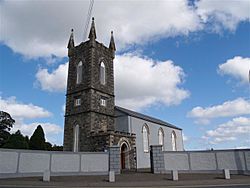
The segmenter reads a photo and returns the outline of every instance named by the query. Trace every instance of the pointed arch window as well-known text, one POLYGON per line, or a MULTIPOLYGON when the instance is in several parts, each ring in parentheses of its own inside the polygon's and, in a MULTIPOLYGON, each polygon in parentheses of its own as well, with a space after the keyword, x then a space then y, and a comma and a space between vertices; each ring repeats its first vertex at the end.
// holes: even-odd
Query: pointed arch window
POLYGON ((74 128, 74 143, 73 150, 74 152, 78 152, 79 148, 79 125, 77 124, 74 128))
POLYGON ((176 140, 176 133, 173 131, 171 135, 172 145, 172 151, 177 151, 176 140))
POLYGON ((161 127, 158 131, 158 142, 160 146, 161 144, 163 149, 164 147, 164 132, 162 128, 161 127))
POLYGON ((144 152, 148 152, 149 150, 149 130, 147 125, 145 124, 143 127, 142 131, 143 137, 143 144, 144 152))
POLYGON ((101 61, 100 68, 100 83, 103 85, 107 84, 106 83, 106 71, 105 64, 102 62, 101 61))
POLYGON ((77 76, 76 83, 78 84, 82 82, 82 61, 80 61, 77 65, 77 76))

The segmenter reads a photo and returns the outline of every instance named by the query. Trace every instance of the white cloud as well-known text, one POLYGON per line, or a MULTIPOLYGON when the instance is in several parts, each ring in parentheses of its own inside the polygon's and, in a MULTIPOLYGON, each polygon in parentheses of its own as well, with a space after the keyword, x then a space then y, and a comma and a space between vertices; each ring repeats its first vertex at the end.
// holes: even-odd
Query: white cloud
MULTIPOLYGON (((178 105, 183 100, 190 96, 188 91, 179 87, 183 82, 184 73, 181 67, 177 66, 171 61, 154 61, 151 59, 145 58, 131 54, 117 55, 114 64, 115 90, 116 100, 116 104, 125 107, 136 110, 158 103, 162 103, 166 105, 178 105)), ((68 63, 61 65, 50 74, 47 69, 41 69, 36 73, 37 80, 40 84, 42 89, 53 92, 56 91, 65 91, 68 63)))
MULTIPOLYGON (((249 21, 250 2, 246 0, 216 1, 207 1, 201 0, 196 2, 194 6, 188 5, 188 0, 162 1, 120 1, 112 0, 108 1, 96 0, 94 6, 92 15, 96 18, 97 36, 98 40, 107 44, 110 37, 110 31, 114 30, 118 50, 133 44, 142 44, 156 39, 176 36, 181 35, 187 35, 191 32, 199 31, 206 28, 212 23, 216 32, 222 28, 225 28, 233 31, 241 21, 249 21)), ((80 43, 83 39, 83 35, 89 3, 89 1, 71 1, 0 1, 1 10, 0 13, 1 20, 0 41, 1 41, 15 51, 30 57, 41 57, 54 55, 62 57, 66 56, 67 52, 67 42, 71 28, 75 28, 76 43, 80 43)))
POLYGON ((223 75, 229 75, 235 78, 241 82, 239 83, 249 83, 249 79, 250 62, 250 58, 245 58, 238 56, 237 56, 232 59, 227 60, 224 64, 220 64, 219 67, 219 73, 223 75))
POLYGON ((52 114, 48 111, 44 109, 41 107, 31 104, 24 104, 20 102, 17 101, 15 97, 11 97, 6 99, 3 99, 1 96, 0 98, 0 110, 8 112, 15 120, 15 118, 20 119, 30 119, 37 118, 50 117, 52 114))
POLYGON ((53 143, 60 144, 62 144, 62 141, 57 139, 59 134, 61 139, 62 135, 62 131, 63 132, 61 127, 55 124, 46 122, 46 123, 35 122, 31 123, 25 123, 25 120, 29 120, 39 118, 45 118, 49 117, 53 114, 41 107, 31 104, 24 104, 18 101, 17 101, 15 97, 11 97, 4 100, 1 96, 0 98, 0 110, 7 112, 11 115, 14 120, 15 118, 15 123, 12 129, 11 130, 12 133, 18 131, 16 130, 20 130, 23 135, 26 135, 31 136, 38 125, 41 125, 43 128, 45 133, 46 139, 53 143))
POLYGON ((241 115, 250 114, 250 101, 246 100, 242 98, 239 98, 232 101, 227 101, 220 105, 213 106, 204 108, 199 106, 192 109, 187 115, 189 117, 195 118, 197 119, 197 123, 203 124, 207 124, 209 123, 211 119, 215 118, 224 117, 231 117, 241 115))
POLYGON ((170 60, 166 61, 155 61, 151 59, 145 58, 131 54, 124 54, 124 55, 116 57, 114 64, 115 68, 115 84, 116 104, 131 109, 138 110, 145 107, 158 103, 162 103, 166 105, 176 105, 189 96, 189 92, 179 87, 179 86, 183 81, 184 73, 181 67, 177 66, 170 60))
POLYGON ((183 133, 182 137, 183 135, 183 141, 185 142, 189 141, 189 137, 188 137, 183 133))
POLYGON ((37 82, 40 86, 42 90, 46 90, 51 92, 60 91, 64 91, 66 87, 67 77, 68 67, 68 63, 64 64, 61 64, 57 69, 50 73, 49 74, 48 69, 39 69, 37 73, 36 74, 37 82))
POLYGON ((234 149, 249 149, 249 146, 239 146, 234 149))
POLYGON ((227 141, 233 141, 238 139, 244 136, 249 137, 250 135, 250 118, 242 117, 237 117, 232 120, 220 125, 215 129, 206 131, 206 133, 203 137, 203 139, 206 139, 211 144, 215 144, 227 141))
POLYGON ((46 141, 48 141, 54 144, 61 144, 61 141, 57 139, 55 139, 59 134, 61 139, 61 135, 63 131, 63 129, 59 126, 55 124, 51 123, 44 123, 36 122, 28 124, 24 123, 21 121, 17 121, 11 130, 12 133, 17 132, 15 131, 20 130, 22 134, 26 136, 26 135, 30 137, 33 133, 39 124, 40 125, 41 125, 44 131, 45 135, 46 141))
POLYGON ((214 31, 219 32, 224 28, 234 31, 239 23, 245 21, 250 21, 250 2, 247 0, 234 0, 226 1, 218 0, 214 1, 200 0, 195 3, 197 8, 197 13, 201 18, 204 23, 211 23, 214 31))
MULTIPOLYGON (((66 56, 67 52, 66 50, 70 29, 74 27, 77 44, 83 40, 83 32, 85 25, 85 20, 89 4, 89 1, 6 1, 0 3, 1 8, 0 17, 2 18, 0 40, 10 47, 15 51, 31 57, 56 55, 57 56, 66 56)), ((115 1, 101 1, 96 0, 94 4, 93 15, 96 19, 97 35, 98 40, 107 43, 110 37, 110 31, 114 30, 118 48, 133 44, 144 43, 153 39, 157 38, 180 35, 186 35, 190 32, 200 29, 200 21, 193 8, 189 6, 187 0, 167 1, 115 1)))
POLYGON ((44 131, 46 135, 54 134, 58 134, 62 132, 62 128, 59 126, 55 124, 49 123, 42 123, 36 122, 28 124, 23 123, 21 122, 17 122, 11 131, 14 132, 18 130, 22 130, 20 131, 25 135, 31 136, 38 125, 40 125, 42 126, 44 131))
POLYGON ((66 106, 64 103, 61 108, 62 108, 63 115, 64 113, 65 115, 66 106))

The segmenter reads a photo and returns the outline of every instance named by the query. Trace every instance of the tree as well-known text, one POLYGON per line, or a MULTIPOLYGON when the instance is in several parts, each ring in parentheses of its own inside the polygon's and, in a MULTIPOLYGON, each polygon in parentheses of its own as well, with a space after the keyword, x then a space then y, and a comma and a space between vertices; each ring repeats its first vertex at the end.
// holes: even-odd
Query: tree
POLYGON ((51 151, 63 151, 63 146, 57 146, 55 143, 52 147, 52 144, 49 142, 45 142, 46 150, 51 151))
POLYGON ((52 151, 63 151, 63 146, 58 146, 54 144, 51 150, 52 151))
POLYGON ((52 151, 52 144, 49 142, 45 142, 45 149, 48 151, 52 151))
POLYGON ((10 133, 9 132, 15 122, 14 118, 13 120, 10 114, 6 112, 2 111, 0 111, 0 147, 4 145, 10 136, 10 133))
POLYGON ((45 138, 43 128, 42 129, 41 125, 38 125, 32 136, 30 138, 29 145, 29 149, 34 150, 44 150, 46 149, 45 138))
POLYGON ((13 134, 11 134, 9 138, 5 144, 4 143, 3 148, 16 149, 28 149, 28 147, 27 138, 22 135, 19 129, 18 131, 13 134))

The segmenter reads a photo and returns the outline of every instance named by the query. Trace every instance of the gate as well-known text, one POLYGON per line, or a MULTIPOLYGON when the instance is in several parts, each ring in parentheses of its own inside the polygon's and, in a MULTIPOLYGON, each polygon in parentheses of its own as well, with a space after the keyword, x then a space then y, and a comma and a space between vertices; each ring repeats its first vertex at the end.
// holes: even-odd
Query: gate
POLYGON ((123 153, 124 155, 126 165, 125 166, 127 167, 125 168, 133 171, 136 171, 137 167, 136 151, 136 148, 132 148, 131 150, 127 151, 126 151, 123 153))

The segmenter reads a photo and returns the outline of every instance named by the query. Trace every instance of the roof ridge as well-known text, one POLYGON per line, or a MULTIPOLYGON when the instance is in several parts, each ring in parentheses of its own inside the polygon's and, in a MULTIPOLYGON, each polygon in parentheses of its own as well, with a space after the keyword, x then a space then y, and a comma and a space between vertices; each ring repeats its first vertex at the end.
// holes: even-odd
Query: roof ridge
POLYGON ((182 129, 178 127, 167 122, 157 118, 147 115, 137 112, 121 107, 117 106, 115 106, 116 109, 123 112, 123 113, 127 114, 131 116, 138 117, 145 120, 150 121, 154 123, 160 124, 165 126, 177 129, 182 130, 182 129))

